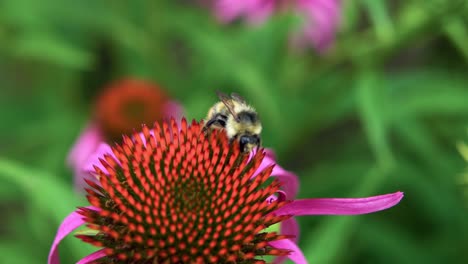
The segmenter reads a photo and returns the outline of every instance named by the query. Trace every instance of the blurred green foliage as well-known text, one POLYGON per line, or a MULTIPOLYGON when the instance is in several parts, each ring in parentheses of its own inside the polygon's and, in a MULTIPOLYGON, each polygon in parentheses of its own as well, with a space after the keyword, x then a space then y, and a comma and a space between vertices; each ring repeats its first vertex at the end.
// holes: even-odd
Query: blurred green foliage
MULTIPOLYGON (((279 14, 260 27, 250 28, 244 24, 219 25, 208 10, 190 1, 110 1, 6 0, 0 2, 0 195, 1 199, 0 258, 2 263, 44 263, 58 225, 64 217, 78 205, 86 205, 84 199, 73 193, 71 171, 65 166, 65 159, 71 146, 90 116, 90 106, 98 90, 110 80, 123 76, 140 76, 158 83, 183 104, 188 118, 201 119, 216 99, 214 90, 237 91, 256 107, 264 124, 264 145, 275 150, 282 166, 297 173, 301 180, 301 197, 353 197, 373 195, 401 190, 405 192, 405 198, 398 206, 387 211, 365 216, 301 217, 300 245, 311 263, 468 263, 468 201, 462 199, 463 190, 457 182, 466 165, 455 147, 456 142, 465 139, 468 122, 468 2, 463 0, 421 0, 399 1, 369 0, 344 1, 342 26, 334 47, 320 57, 313 51, 293 51, 288 46, 288 32, 299 25, 293 15, 279 14)), ((71 236, 61 246, 62 263, 72 263, 93 250, 71 236)))

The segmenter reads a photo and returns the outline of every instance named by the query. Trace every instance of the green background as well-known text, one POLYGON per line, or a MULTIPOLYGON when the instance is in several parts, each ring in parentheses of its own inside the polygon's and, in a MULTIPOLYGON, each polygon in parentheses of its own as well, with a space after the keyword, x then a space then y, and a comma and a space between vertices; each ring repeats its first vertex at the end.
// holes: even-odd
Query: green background
MULTIPOLYGON (((256 107, 262 118, 264 145, 276 151, 280 165, 301 177, 300 197, 357 197, 404 191, 406 196, 399 205, 387 211, 363 216, 328 216, 300 217, 300 245, 310 263, 468 263, 468 200, 463 198, 463 186, 458 183, 466 165, 456 148, 456 143, 467 139, 468 115, 468 3, 460 0, 420 0, 398 1, 368 0, 343 1, 343 16, 335 45, 321 56, 313 50, 299 51, 288 48, 288 33, 298 27, 298 18, 286 13, 274 16, 261 26, 252 28, 240 21, 228 26, 217 23, 209 10, 190 1, 57 1, 8 0, 0 2, 0 263, 44 263, 57 228, 62 219, 78 205, 86 205, 86 201, 72 191, 72 171, 64 163, 70 148, 91 115, 92 99, 108 81, 124 76, 134 76, 152 80, 165 88, 172 97, 183 104, 187 118, 201 119, 216 100, 215 90, 238 92, 256 107)), ((61 246, 62 263, 73 263, 93 250, 70 235, 61 246)))

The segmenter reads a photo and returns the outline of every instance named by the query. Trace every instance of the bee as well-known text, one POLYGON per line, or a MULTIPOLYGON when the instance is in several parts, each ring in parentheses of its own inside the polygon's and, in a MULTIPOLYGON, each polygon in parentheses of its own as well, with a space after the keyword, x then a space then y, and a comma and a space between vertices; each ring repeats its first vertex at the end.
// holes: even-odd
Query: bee
POLYGON ((215 129, 224 130, 229 138, 230 143, 238 142, 241 151, 247 153, 256 147, 260 146, 261 142, 260 135, 262 127, 258 114, 252 106, 248 105, 242 97, 235 93, 233 93, 229 96, 218 91, 217 94, 220 100, 209 109, 207 116, 205 120, 206 122, 203 129, 206 133, 215 129))

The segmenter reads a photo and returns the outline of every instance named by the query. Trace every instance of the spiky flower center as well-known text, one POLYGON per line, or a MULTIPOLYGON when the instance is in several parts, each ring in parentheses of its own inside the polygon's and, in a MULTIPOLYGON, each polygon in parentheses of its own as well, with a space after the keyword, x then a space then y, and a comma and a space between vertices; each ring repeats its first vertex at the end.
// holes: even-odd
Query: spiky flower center
POLYGON ((155 85, 145 81, 134 79, 124 79, 115 82, 108 86, 98 98, 96 102, 96 117, 100 126, 109 141, 120 141, 123 134, 131 134, 135 128, 139 128, 143 124, 162 120, 164 112, 164 107, 167 102, 168 98, 161 88, 155 85))
POLYGON ((288 218, 288 216, 276 216, 272 213, 287 202, 268 199, 278 191, 280 185, 278 181, 266 182, 272 171, 272 166, 254 176, 264 156, 264 152, 258 151, 250 161, 247 155, 242 154, 237 144, 229 144, 226 134, 215 132, 207 136, 202 132, 200 124, 193 122, 189 127, 184 119, 180 129, 172 119, 170 123, 156 124, 152 132, 144 126, 142 134, 134 134, 132 138, 125 137, 123 143, 112 148, 115 158, 108 155, 101 161, 107 172, 96 167, 96 172, 99 176, 100 186, 89 180, 88 201, 99 209, 80 208, 80 212, 84 217, 89 227, 98 231, 96 235, 77 235, 83 240, 100 247, 104 247, 107 256, 97 262, 102 263, 266 263, 259 256, 268 255, 279 256, 288 254, 287 250, 270 247, 268 242, 286 238, 274 232, 264 232, 265 228, 288 218))

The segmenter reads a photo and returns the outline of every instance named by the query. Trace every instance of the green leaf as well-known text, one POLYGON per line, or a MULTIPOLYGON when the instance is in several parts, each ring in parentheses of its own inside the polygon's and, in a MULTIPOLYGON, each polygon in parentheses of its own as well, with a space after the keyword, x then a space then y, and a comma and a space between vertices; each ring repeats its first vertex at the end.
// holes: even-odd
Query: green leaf
POLYGON ((343 22, 341 26, 341 31, 343 31, 346 35, 346 33, 353 34, 359 24, 361 16, 360 15, 360 1, 345 1, 341 4, 343 5, 342 12, 343 22))
POLYGON ((372 70, 363 70, 358 75, 356 91, 359 113, 370 144, 380 166, 386 167, 390 167, 394 162, 387 134, 388 135, 385 111, 386 96, 381 84, 381 80, 376 72, 372 70))
POLYGON ((355 216, 330 216, 324 218, 315 232, 309 233, 307 237, 303 239, 306 243, 303 243, 302 249, 305 255, 306 259, 310 260, 316 263, 336 263, 336 260, 341 257, 342 252, 346 252, 345 247, 350 236, 355 232, 354 227, 358 222, 358 218, 355 216))
POLYGON ((417 239, 411 237, 400 229, 392 225, 380 222, 363 219, 359 226, 359 232, 357 232, 358 240, 360 243, 362 240, 362 246, 364 251, 374 253, 374 259, 380 260, 377 263, 398 263, 402 264, 423 263, 440 263, 443 259, 434 259, 431 253, 428 251, 426 246, 417 242, 417 239))
POLYGON ((452 89, 448 88, 441 90, 442 86, 455 88, 454 86, 450 86, 449 82, 448 82, 437 89, 432 89, 428 86, 423 93, 414 90, 407 93, 405 97, 396 102, 399 106, 389 113, 389 117, 396 122, 400 119, 409 116, 415 117, 422 116, 444 115, 461 114, 467 115, 468 111, 468 105, 465 100, 468 96, 468 91, 460 89, 452 89))
POLYGON ((373 23, 373 27, 379 41, 385 43, 390 43, 394 40, 395 32, 392 20, 390 16, 389 11, 387 6, 388 2, 383 0, 363 0, 363 3, 366 7, 368 11, 368 14, 373 23))
POLYGON ((466 62, 468 62, 468 45, 465 44, 468 43, 468 32, 466 26, 466 22, 465 22, 460 18, 451 18, 453 19, 449 19, 449 21, 444 24, 444 30, 452 42, 457 48, 460 52, 465 58, 466 62))
POLYGON ((69 67, 75 69, 86 69, 90 67, 91 61, 91 55, 87 52, 55 36, 48 32, 28 32, 17 38, 11 48, 14 55, 23 59, 30 60, 36 60, 43 61, 65 67, 69 67))
MULTIPOLYGON (((53 224, 57 226, 63 220, 65 216, 72 212, 79 205, 78 200, 71 187, 64 184, 55 177, 44 172, 31 169, 12 161, 0 157, 0 178, 13 183, 21 187, 23 191, 29 199, 29 203, 36 212, 41 212, 45 214, 49 217, 54 220, 53 224)), ((89 246, 74 238, 68 245, 71 249, 71 253, 74 259, 78 259, 90 253, 89 246)), ((43 217, 43 221, 47 221, 43 217)), ((49 241, 50 245, 53 242, 49 241)))
MULTIPOLYGON (((0 255, 3 263, 16 264, 36 263, 38 262, 37 256, 32 254, 20 244, 15 241, 7 240, 9 241, 2 240, 0 243, 0 255)), ((39 261, 43 263, 45 261, 39 261)))

